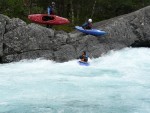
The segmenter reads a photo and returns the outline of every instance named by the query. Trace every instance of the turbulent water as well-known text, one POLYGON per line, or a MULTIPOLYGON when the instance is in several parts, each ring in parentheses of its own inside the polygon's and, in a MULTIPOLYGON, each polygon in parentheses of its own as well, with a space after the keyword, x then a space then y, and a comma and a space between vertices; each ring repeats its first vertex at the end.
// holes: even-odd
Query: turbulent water
POLYGON ((90 66, 82 66, 78 65, 77 60, 71 61, 64 63, 56 63, 51 61, 45 60, 28 60, 15 63, 5 64, 0 64, 0 113, 150 113, 150 49, 146 48, 135 49, 127 48, 120 51, 113 51, 99 58, 90 60, 90 66))

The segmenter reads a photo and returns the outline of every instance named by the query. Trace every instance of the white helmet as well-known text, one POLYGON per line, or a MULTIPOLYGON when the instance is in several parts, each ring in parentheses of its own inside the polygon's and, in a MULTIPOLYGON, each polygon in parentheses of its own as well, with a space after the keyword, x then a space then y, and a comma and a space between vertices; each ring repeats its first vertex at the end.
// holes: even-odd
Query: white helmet
POLYGON ((91 23, 92 23, 92 19, 88 19, 88 22, 91 23))
POLYGON ((52 2, 52 5, 55 5, 55 2, 52 2))

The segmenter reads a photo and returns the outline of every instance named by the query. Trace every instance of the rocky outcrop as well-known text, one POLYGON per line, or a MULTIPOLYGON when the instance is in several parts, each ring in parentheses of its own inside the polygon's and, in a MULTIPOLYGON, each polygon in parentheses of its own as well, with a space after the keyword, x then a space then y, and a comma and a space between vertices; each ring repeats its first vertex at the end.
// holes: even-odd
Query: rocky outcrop
POLYGON ((28 25, 23 21, 17 18, 10 19, 10 18, 1 14, 0 17, 0 62, 2 63, 22 60, 23 59, 34 59, 42 57, 48 59, 54 60, 60 62, 71 60, 76 58, 80 55, 83 50, 88 51, 90 57, 94 57, 95 58, 100 56, 105 53, 106 53, 110 50, 117 50, 122 48, 131 46, 134 47, 139 47, 143 46, 150 47, 150 6, 147 7, 132 13, 124 15, 114 18, 100 22, 94 24, 94 28, 102 29, 108 33, 107 35, 99 37, 92 36, 90 35, 86 35, 76 31, 69 33, 62 31, 56 31, 33 23, 28 25))

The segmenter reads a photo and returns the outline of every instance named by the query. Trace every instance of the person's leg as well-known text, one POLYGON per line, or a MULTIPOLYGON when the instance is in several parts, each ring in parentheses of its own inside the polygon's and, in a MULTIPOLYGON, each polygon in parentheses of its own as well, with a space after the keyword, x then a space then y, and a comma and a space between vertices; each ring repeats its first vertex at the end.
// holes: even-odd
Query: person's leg
POLYGON ((49 28, 52 28, 54 26, 50 25, 49 24, 49 28))
POLYGON ((46 27, 49 28, 49 25, 47 23, 46 27))

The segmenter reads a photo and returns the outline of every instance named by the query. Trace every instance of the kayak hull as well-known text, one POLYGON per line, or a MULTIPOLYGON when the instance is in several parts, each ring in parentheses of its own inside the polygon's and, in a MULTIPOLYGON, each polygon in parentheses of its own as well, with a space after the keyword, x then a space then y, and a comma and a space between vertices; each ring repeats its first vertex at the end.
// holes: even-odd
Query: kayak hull
POLYGON ((78 31, 83 32, 83 33, 92 35, 97 36, 105 35, 106 33, 106 32, 101 30, 95 29, 83 29, 83 28, 79 26, 75 26, 75 27, 78 31))
POLYGON ((28 19, 33 22, 36 23, 40 24, 53 25, 60 25, 69 24, 70 23, 68 19, 61 17, 60 17, 56 15, 41 14, 31 14, 33 15, 28 15, 28 19))
POLYGON ((89 66, 90 64, 88 62, 78 61, 79 65, 84 66, 89 66))

